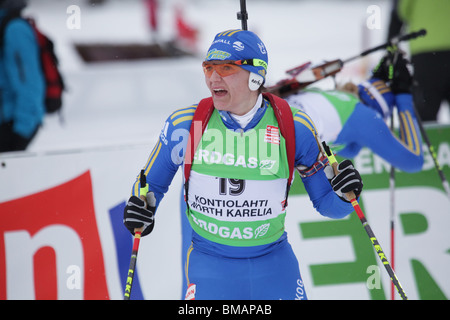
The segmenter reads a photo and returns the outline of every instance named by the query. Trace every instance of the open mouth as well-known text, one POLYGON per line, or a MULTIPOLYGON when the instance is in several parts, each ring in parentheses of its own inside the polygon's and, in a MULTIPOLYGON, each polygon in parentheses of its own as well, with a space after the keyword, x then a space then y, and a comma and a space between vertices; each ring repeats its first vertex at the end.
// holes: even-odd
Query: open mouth
POLYGON ((228 91, 223 89, 213 89, 214 94, 219 97, 224 96, 228 93, 228 91))

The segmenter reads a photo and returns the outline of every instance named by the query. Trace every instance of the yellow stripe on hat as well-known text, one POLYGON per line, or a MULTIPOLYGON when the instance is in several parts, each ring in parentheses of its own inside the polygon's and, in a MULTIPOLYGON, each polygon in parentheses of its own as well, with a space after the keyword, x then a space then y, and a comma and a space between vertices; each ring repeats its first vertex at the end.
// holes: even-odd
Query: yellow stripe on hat
POLYGON ((228 30, 218 34, 219 38, 221 36, 231 36, 238 32, 243 31, 240 29, 231 29, 233 30, 228 30))
POLYGON ((239 30, 235 30, 228 34, 228 36, 233 36, 235 33, 243 31, 241 30, 237 29, 239 30))

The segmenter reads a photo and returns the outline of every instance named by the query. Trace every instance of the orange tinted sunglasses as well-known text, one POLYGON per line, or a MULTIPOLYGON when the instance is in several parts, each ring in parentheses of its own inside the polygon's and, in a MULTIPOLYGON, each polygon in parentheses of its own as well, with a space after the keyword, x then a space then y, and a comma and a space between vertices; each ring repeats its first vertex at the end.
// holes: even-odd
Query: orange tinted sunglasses
POLYGON ((202 64, 205 75, 206 75, 209 79, 215 70, 221 77, 225 77, 236 73, 240 70, 240 67, 236 64, 231 62, 221 63, 220 64, 214 63, 208 61, 204 61, 202 64))

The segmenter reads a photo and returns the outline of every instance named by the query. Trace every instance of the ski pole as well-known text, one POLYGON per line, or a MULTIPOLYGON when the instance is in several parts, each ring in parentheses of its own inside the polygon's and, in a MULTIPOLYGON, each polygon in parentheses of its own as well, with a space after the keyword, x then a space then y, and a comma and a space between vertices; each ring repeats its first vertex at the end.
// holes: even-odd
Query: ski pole
MULTIPOLYGON (((391 164, 390 171, 389 185, 390 187, 390 237, 391 259, 391 264, 393 269, 395 270, 395 167, 391 164)), ((391 299, 395 301, 395 287, 391 281, 391 299)), ((394 130, 394 115, 392 112, 391 119, 391 132, 395 131, 394 130)))
MULTIPOLYGON (((130 262, 126 283, 125 291, 124 296, 124 300, 130 300, 131 292, 132 285, 133 281, 137 258, 138 251, 140 242, 141 234, 144 228, 145 227, 139 228, 134 228, 134 234, 135 232, 132 250, 130 262)), ((148 191, 148 185, 146 182, 146 178, 144 170, 141 170, 140 175, 140 197, 146 204, 146 195, 148 191)))
POLYGON ((241 25, 243 30, 248 30, 247 26, 248 14, 246 10, 246 0, 240 0, 240 10, 241 11, 237 12, 237 19, 240 20, 241 20, 241 25))
MULTIPOLYGON (((359 205, 355 195, 353 191, 346 193, 347 198, 349 199, 363 226, 370 239, 372 244, 376 251, 382 263, 385 267, 402 300, 407 300, 407 297, 394 271, 391 266, 378 241, 370 226, 367 221, 363 212, 359 205)), ((336 159, 327 144, 323 140, 322 144, 326 155, 336 175, 339 173, 337 168, 338 164, 336 159)))
POLYGON ((414 103, 414 111, 417 121, 419 127, 423 138, 426 144, 430 154, 432 157, 434 164, 442 183, 444 189, 449 199, 450 199, 450 189, 449 184, 446 178, 438 161, 436 153, 431 143, 427 133, 422 123, 422 121, 415 105, 414 103))
MULTIPOLYGON (((390 193, 390 242, 391 256, 390 258, 392 269, 395 270, 395 167, 391 164, 390 171, 389 183, 390 193)), ((389 53, 388 58, 390 61, 390 66, 393 66, 397 61, 399 54, 398 47, 395 45, 393 45, 392 49, 388 48, 389 53)), ((394 133, 394 113, 392 112, 390 120, 390 129, 393 135, 394 133)), ((395 300, 395 286, 391 281, 391 300, 395 300)), ((393 69, 390 68, 390 78, 393 74, 393 69)))

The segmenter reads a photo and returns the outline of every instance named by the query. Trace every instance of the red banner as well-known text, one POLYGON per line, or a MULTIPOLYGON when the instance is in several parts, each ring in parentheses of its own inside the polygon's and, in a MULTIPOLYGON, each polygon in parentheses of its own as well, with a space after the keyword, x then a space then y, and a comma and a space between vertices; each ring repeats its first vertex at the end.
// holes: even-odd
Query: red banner
POLYGON ((87 172, 72 180, 50 189, 32 195, 6 202, 0 204, 0 299, 109 299, 105 275, 103 256, 96 219, 93 198, 90 171, 87 172))

